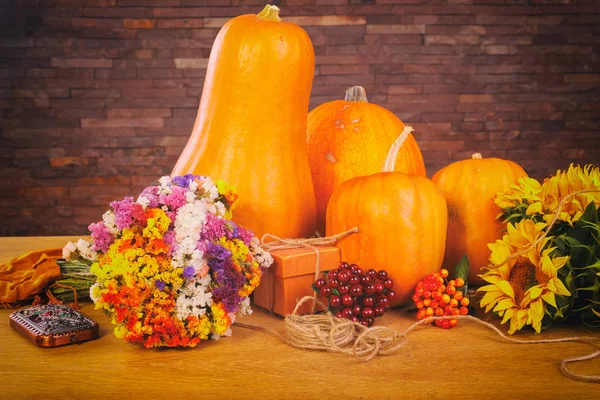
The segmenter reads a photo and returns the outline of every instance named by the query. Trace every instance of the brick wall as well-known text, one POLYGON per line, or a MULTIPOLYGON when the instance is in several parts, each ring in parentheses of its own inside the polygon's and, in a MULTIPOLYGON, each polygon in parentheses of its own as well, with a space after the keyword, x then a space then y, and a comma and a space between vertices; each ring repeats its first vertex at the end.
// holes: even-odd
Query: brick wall
MULTIPOLYGON (((196 113, 211 45, 220 27, 227 19, 240 14, 258 12, 266 1, 244 0, 0 0, 0 235, 85 234, 87 224, 99 218, 111 200, 136 193, 159 176, 169 173, 189 135, 196 113)), ((600 5, 598 0, 288 0, 271 2, 281 6, 283 18, 304 26, 315 45, 316 65, 311 107, 342 96, 348 85, 365 85, 371 101, 385 106, 415 127, 430 175, 442 166, 476 152, 516 160, 538 179, 573 162, 600 162, 600 5)))

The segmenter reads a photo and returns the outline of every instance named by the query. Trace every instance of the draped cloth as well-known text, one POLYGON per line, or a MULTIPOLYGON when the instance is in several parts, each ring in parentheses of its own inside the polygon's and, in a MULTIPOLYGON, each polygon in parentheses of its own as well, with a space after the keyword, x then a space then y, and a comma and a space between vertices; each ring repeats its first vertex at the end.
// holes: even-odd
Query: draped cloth
POLYGON ((60 268, 56 261, 62 257, 62 249, 48 249, 44 250, 33 251, 13 259, 4 264, 0 264, 0 303, 12 303, 24 300, 30 296, 38 293, 42 293, 47 287, 57 280, 61 278, 60 268))

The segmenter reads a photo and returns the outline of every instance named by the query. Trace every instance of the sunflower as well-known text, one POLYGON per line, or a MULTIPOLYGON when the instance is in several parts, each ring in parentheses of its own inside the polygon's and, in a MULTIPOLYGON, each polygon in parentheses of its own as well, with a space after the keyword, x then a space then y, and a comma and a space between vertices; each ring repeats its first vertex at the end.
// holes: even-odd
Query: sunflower
POLYGON ((588 193, 580 193, 569 198, 564 202, 557 219, 572 225, 580 219, 588 205, 594 201, 596 208, 600 208, 600 168, 589 165, 582 167, 571 164, 567 171, 558 170, 555 175, 544 180, 542 184, 532 178, 519 178, 517 185, 512 185, 503 192, 498 194, 495 199, 495 203, 502 211, 499 216, 506 221, 517 220, 521 218, 531 218, 549 223, 555 216, 561 199, 581 190, 588 190, 588 193))
POLYGON ((540 196, 542 192, 542 186, 537 180, 527 177, 522 177, 518 179, 517 184, 510 185, 505 191, 497 195, 494 201, 497 206, 502 209, 511 209, 516 208, 523 204, 527 205, 539 202, 542 200, 540 196))
POLYGON ((556 247, 544 248, 553 238, 548 236, 534 246, 533 244, 541 234, 546 225, 545 223, 536 223, 531 220, 524 220, 513 225, 509 223, 507 227, 507 234, 489 246, 492 251, 490 261, 496 266, 479 276, 489 284, 482 287, 477 292, 486 292, 480 302, 481 307, 486 307, 485 312, 496 312, 502 319, 502 325, 510 320, 510 328, 508 333, 512 334, 527 325, 531 325, 538 334, 542 328, 542 321, 545 315, 549 314, 548 305, 557 309, 556 296, 570 296, 570 292, 559 278, 557 273, 567 262, 570 257, 553 257, 556 247))
POLYGON ((572 226, 574 222, 578 221, 583 214, 586 208, 593 201, 598 209, 600 205, 600 168, 588 165, 583 168, 571 164, 567 171, 559 171, 553 176, 546 179, 542 185, 542 203, 533 211, 545 213, 544 219, 548 222, 553 219, 558 209, 558 205, 561 199, 578 191, 587 190, 592 192, 578 194, 571 197, 563 204, 558 219, 568 223, 572 226))

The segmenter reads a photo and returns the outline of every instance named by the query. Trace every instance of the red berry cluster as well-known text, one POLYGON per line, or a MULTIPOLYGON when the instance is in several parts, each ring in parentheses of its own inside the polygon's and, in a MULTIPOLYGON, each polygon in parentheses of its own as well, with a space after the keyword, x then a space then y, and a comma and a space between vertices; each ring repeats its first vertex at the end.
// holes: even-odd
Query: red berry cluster
MULTIPOLYGON (((470 302, 468 297, 464 297, 464 293, 456 288, 465 287, 465 281, 461 278, 457 278, 453 280, 447 280, 448 272, 445 268, 440 271, 426 276, 423 280, 419 281, 412 298, 417 308, 417 318, 420 320, 430 317, 439 316, 446 316, 467 315, 469 311, 468 307, 470 302)), ((452 319, 436 320, 434 325, 447 329, 457 325, 459 319, 452 319)))
POLYGON ((365 271, 356 264, 349 264, 343 261, 337 270, 331 270, 325 274, 327 279, 319 278, 313 284, 314 289, 323 296, 328 298, 329 310, 335 313, 335 317, 348 319, 354 322, 358 322, 367 327, 373 326, 375 318, 379 317, 390 309, 390 303, 396 299, 396 293, 392 290, 393 282, 388 276, 387 272, 383 270, 376 271, 372 268, 365 271))

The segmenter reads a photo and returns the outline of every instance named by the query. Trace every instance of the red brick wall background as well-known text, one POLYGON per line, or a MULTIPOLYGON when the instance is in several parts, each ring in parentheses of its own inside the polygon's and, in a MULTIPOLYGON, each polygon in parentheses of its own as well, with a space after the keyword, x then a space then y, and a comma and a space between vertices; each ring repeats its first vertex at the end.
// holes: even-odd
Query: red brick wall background
MULTIPOLYGON (((110 201, 137 193, 146 185, 170 171, 186 141, 194 121, 212 42, 223 22, 236 15, 259 12, 266 1, 246 0, 0 0, 0 235, 84 234, 89 223, 98 220, 110 201)), ((348 85, 365 85, 371 102, 383 105, 414 126, 430 175, 449 162, 468 157, 474 152, 516 160, 534 177, 540 178, 572 163, 600 162, 600 1, 594 0, 287 0, 270 2, 282 7, 282 18, 302 25, 312 38, 317 56, 311 109, 325 101, 341 98, 348 85)))

